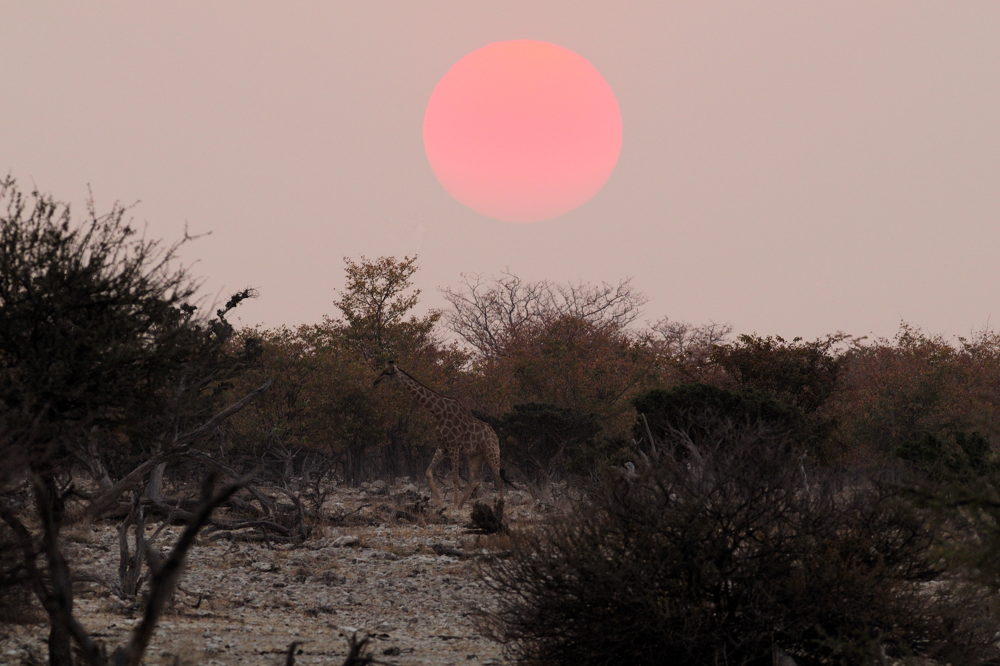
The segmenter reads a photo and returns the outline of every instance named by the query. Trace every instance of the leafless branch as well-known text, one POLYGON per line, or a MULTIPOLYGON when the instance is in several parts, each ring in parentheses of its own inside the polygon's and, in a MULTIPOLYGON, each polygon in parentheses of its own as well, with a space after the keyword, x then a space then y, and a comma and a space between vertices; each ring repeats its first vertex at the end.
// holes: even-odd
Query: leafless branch
MULTIPOLYGON (((40 547, 36 547, 30 532, 9 507, 0 504, 0 518, 11 527, 18 539, 22 554, 24 567, 35 593, 49 616, 54 636, 72 637, 88 664, 103 664, 103 654, 90 635, 74 617, 72 611, 72 581, 67 561, 59 549, 58 537, 59 509, 62 501, 49 495, 59 492, 36 475, 32 475, 32 484, 39 507, 43 532, 40 547), (48 576, 43 575, 38 569, 37 558, 43 554, 47 560, 48 576)), ((50 638, 50 653, 54 650, 68 650, 68 645, 50 638)), ((70 658, 70 654, 58 655, 54 659, 70 658)))
MULTIPOLYGON (((203 452, 195 450, 188 450, 182 456, 189 458, 205 462, 228 477, 234 479, 240 478, 240 476, 235 470, 209 455, 203 452)), ((258 487, 248 483, 245 489, 258 501, 265 516, 274 514, 275 509, 275 505, 273 500, 265 495, 258 487)))
POLYGON ((525 282, 508 271, 499 276, 488 280, 477 274, 465 275, 458 289, 445 288, 441 291, 453 308, 445 314, 445 323, 461 339, 483 356, 492 356, 499 352, 508 341, 531 326, 543 325, 561 317, 568 316, 584 320, 600 328, 607 327, 624 329, 636 320, 648 299, 634 288, 629 277, 615 284, 603 283, 597 286, 586 283, 559 285, 546 281, 525 282))
POLYGON ((305 521, 305 511, 302 503, 297 494, 286 488, 278 486, 276 490, 285 494, 292 500, 296 508, 298 516, 298 527, 300 536, 303 541, 308 537, 309 529, 305 521))
POLYGON ((190 453, 190 447, 202 437, 212 433, 219 424, 245 407, 274 382, 270 377, 264 384, 249 393, 240 400, 224 409, 203 425, 176 437, 171 445, 153 457, 141 464, 93 501, 84 514, 85 519, 95 519, 114 503, 123 493, 137 486, 148 473, 159 464, 190 453))
POLYGON ((129 514, 119 527, 119 539, 120 553, 118 591, 119 596, 124 599, 132 599, 136 596, 144 581, 142 574, 145 546, 145 510, 139 495, 134 493, 132 507, 129 514), (128 531, 134 524, 134 551, 130 553, 128 542, 128 531))
POLYGON ((212 512, 248 482, 251 478, 245 477, 230 484, 215 492, 216 473, 212 470, 206 478, 202 488, 202 500, 192 520, 181 534, 166 561, 155 567, 152 573, 150 598, 143 617, 126 647, 115 655, 114 663, 118 666, 138 666, 155 629, 156 625, 180 578, 189 551, 198 533, 210 520, 212 512))

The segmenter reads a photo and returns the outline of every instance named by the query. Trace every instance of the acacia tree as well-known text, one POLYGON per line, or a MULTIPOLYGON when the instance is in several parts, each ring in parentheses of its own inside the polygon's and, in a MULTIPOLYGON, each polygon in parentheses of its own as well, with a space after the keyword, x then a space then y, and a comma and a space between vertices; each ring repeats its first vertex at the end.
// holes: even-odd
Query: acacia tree
MULTIPOLYGON (((657 357, 648 341, 627 328, 638 318, 647 299, 626 278, 615 284, 558 284, 547 281, 526 281, 508 272, 498 277, 464 276, 461 287, 442 291, 452 306, 443 320, 472 353, 471 390, 474 402, 493 423, 522 422, 526 414, 569 414, 589 424, 593 420, 604 439, 627 436, 633 416, 628 400, 657 376, 657 357)), ((558 436, 548 442, 557 451, 569 445, 573 464, 589 456, 598 433, 594 432, 584 438, 558 436)), ((533 446, 513 445, 506 452, 516 458, 533 446)), ((527 469, 538 468, 535 461, 514 459, 510 461, 527 469)))
MULTIPOLYGON (((166 247, 140 236, 125 219, 126 210, 117 203, 107 215, 97 215, 92 202, 82 223, 72 224, 69 207, 42 193, 22 194, 10 177, 0 183, 0 362, 1 463, 9 468, 16 465, 33 497, 35 521, 22 521, 9 493, 0 498, 0 517, 15 535, 24 568, 50 621, 49 654, 51 664, 73 664, 72 641, 91 664, 102 660, 89 635, 74 618, 70 568, 59 547, 59 533, 67 512, 67 503, 74 495, 71 470, 82 459, 93 470, 103 469, 101 457, 111 451, 124 451, 132 460, 167 443, 191 443, 213 427, 191 428, 207 420, 218 405, 228 379, 243 361, 227 349, 230 327, 222 320, 202 315, 193 301, 198 285, 175 261, 180 243, 166 247)), ((158 461, 147 461, 94 503, 100 505, 150 471, 158 461)), ((202 508, 210 512, 221 496, 207 493, 202 508)), ((190 540, 176 554, 181 564, 190 540)), ((176 576, 163 582, 172 589, 176 576)), ((137 663, 139 656, 130 656, 126 663, 137 663)))
MULTIPOLYGON (((390 360, 396 360, 426 383, 442 391, 464 393, 456 390, 463 381, 461 369, 468 357, 455 345, 445 345, 436 332, 442 314, 434 308, 421 317, 411 313, 419 302, 420 290, 412 287, 412 278, 418 269, 416 256, 398 260, 391 256, 372 260, 362 257, 357 262, 345 257, 346 284, 335 304, 341 313, 342 319, 327 320, 309 333, 317 349, 329 354, 354 350, 354 358, 370 370, 379 370, 390 360)), ((417 450, 434 442, 434 427, 428 415, 417 408, 410 396, 393 391, 372 391, 369 377, 354 381, 352 395, 340 395, 337 411, 354 424, 378 425, 379 431, 376 437, 365 436, 353 429, 349 439, 354 449, 352 457, 356 462, 363 455, 365 447, 377 442, 382 443, 382 474, 413 473, 422 460, 417 450), (373 419, 371 409, 383 416, 373 419)), ((360 471, 356 467, 353 478, 358 479, 360 471)))
POLYGON ((364 449, 385 430, 378 404, 368 400, 374 373, 354 347, 343 345, 343 338, 332 334, 321 326, 303 326, 296 329, 251 330, 240 332, 260 339, 262 352, 258 363, 241 378, 234 389, 238 394, 271 376, 276 378, 272 390, 226 424, 226 437, 231 443, 230 452, 259 458, 284 458, 286 462, 283 476, 289 477, 293 472, 289 463, 305 456, 320 456, 328 462, 328 468, 340 464, 351 482, 359 481, 363 468, 364 449))
MULTIPOLYGON (((481 410, 501 420, 521 420, 528 405, 543 406, 547 409, 568 410, 585 421, 595 419, 600 431, 587 438, 586 448, 592 451, 572 450, 570 457, 575 468, 592 453, 594 440, 608 441, 628 438, 635 417, 630 402, 631 398, 658 381, 657 359, 645 342, 626 331, 566 316, 526 330, 507 342, 503 353, 475 361, 473 395, 481 410)), ((511 460, 519 467, 533 468, 535 464, 526 460, 511 460)), ((563 443, 572 447, 583 442, 571 437, 563 443)), ((516 445, 508 450, 513 455, 525 448, 516 445)))
POLYGON ((713 361, 713 352, 717 347, 726 343, 733 329, 732 325, 711 323, 704 325, 696 325, 663 317, 650 325, 648 330, 644 332, 644 342, 656 356, 661 373, 661 383, 665 385, 694 382, 712 383, 720 381, 721 369, 713 361))
POLYGON ((421 291, 412 287, 412 277, 418 269, 417 257, 404 257, 401 261, 391 257, 381 257, 375 260, 369 260, 362 256, 358 262, 345 256, 346 283, 334 305, 341 311, 342 319, 328 321, 328 332, 335 333, 357 350, 363 358, 374 366, 380 365, 401 352, 433 343, 433 330, 441 315, 440 311, 432 310, 422 318, 407 314, 417 305, 421 291))
POLYGON ((986 331, 967 339, 960 338, 954 342, 904 323, 892 339, 878 338, 864 344, 855 344, 844 356, 839 386, 830 410, 839 423, 836 434, 852 460, 877 464, 893 460, 901 448, 919 447, 924 439, 952 440, 956 434, 977 432, 995 443, 1000 435, 1000 336, 986 331))
POLYGON ((720 384, 745 390, 749 389, 769 394, 779 401, 804 413, 809 427, 799 433, 812 456, 818 460, 830 461, 842 455, 830 438, 836 426, 831 407, 834 397, 841 387, 840 378, 845 364, 845 350, 857 344, 857 340, 843 333, 837 333, 809 342, 796 338, 788 342, 779 336, 740 335, 736 342, 716 345, 712 348, 712 362, 723 371, 720 384))
POLYGON ((441 312, 433 310, 420 317, 412 313, 418 304, 419 290, 412 288, 412 278, 417 269, 417 257, 345 259, 345 284, 334 304, 342 316, 325 318, 320 324, 251 333, 264 341, 260 366, 243 378, 242 389, 251 386, 265 376, 276 376, 275 390, 230 422, 233 441, 253 443, 258 454, 271 445, 314 451, 340 460, 346 478, 355 484, 371 472, 387 475, 411 474, 424 465, 423 448, 434 443, 433 421, 404 392, 372 390, 372 380, 387 360, 395 360, 431 386, 448 393, 463 394, 465 354, 454 345, 444 345, 435 333, 441 312), (376 446, 381 454, 377 469, 370 454, 376 446))
POLYGON ((815 412, 828 400, 838 387, 838 378, 843 368, 844 356, 836 350, 839 344, 853 342, 850 336, 838 333, 809 343, 795 337, 790 343, 779 336, 740 335, 738 342, 713 346, 713 360, 727 372, 740 388, 750 388, 771 393, 779 399, 808 413, 815 412))
POLYGON ((444 323, 483 359, 503 353, 508 344, 531 331, 565 317, 582 320, 597 328, 619 331, 625 329, 640 316, 642 306, 649 300, 631 284, 631 279, 623 279, 615 285, 604 283, 598 286, 585 283, 560 285, 545 280, 528 282, 506 271, 500 276, 488 280, 479 275, 463 276, 463 282, 458 289, 445 288, 442 295, 452 304, 444 323))

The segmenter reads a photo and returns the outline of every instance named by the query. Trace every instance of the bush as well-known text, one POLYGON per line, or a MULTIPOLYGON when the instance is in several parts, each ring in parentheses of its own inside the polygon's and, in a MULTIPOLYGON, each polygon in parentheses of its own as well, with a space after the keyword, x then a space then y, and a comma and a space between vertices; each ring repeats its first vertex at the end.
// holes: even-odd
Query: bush
POLYGON ((427 385, 448 394, 461 394, 465 375, 460 369, 468 358, 453 345, 445 345, 437 336, 435 326, 441 314, 436 309, 419 318, 411 314, 420 291, 411 288, 411 279, 417 269, 415 258, 380 257, 374 261, 362 257, 358 262, 345 257, 346 284, 335 304, 341 315, 337 318, 325 317, 320 324, 242 331, 239 337, 259 338, 262 354, 257 368, 236 384, 234 394, 268 377, 276 378, 272 391, 229 422, 226 429, 231 454, 259 457, 275 452, 287 459, 291 452, 308 451, 335 459, 344 479, 355 484, 373 476, 388 477, 423 474, 439 441, 434 420, 425 410, 415 410, 412 396, 404 390, 374 391, 371 383, 388 360, 393 358, 427 385))
POLYGON ((751 388, 771 394, 784 403, 796 406, 808 414, 815 412, 836 392, 839 377, 843 369, 844 357, 835 350, 838 346, 853 339, 843 334, 836 334, 811 342, 804 342, 798 337, 789 342, 778 336, 740 335, 738 342, 714 346, 712 354, 713 361, 727 372, 741 388, 751 388))
POLYGON ((505 460, 515 465, 523 472, 534 478, 540 475, 549 476, 558 472, 583 470, 593 455, 601 425, 596 415, 578 410, 547 404, 529 403, 516 405, 499 419, 476 412, 476 416, 493 427, 502 441, 505 460))
POLYGON ((743 428, 755 424, 767 427, 773 431, 800 437, 808 430, 802 410, 782 404, 767 394, 750 389, 737 391, 719 388, 708 384, 695 383, 679 385, 670 389, 654 389, 637 396, 632 404, 641 417, 634 427, 634 438, 639 441, 648 440, 650 433, 656 441, 673 442, 673 455, 682 457, 686 448, 683 444, 689 442, 699 448, 708 444, 720 429, 743 428), (650 432, 646 432, 647 423, 650 432))
POLYGON ((920 440, 905 444, 897 449, 896 453, 898 457, 909 462, 912 466, 932 480, 966 480, 986 474, 992 465, 990 443, 984 436, 977 432, 968 433, 959 431, 944 435, 935 435, 927 432, 920 440))
MULTIPOLYGON (((77 494, 72 483, 74 468, 82 462, 104 491, 88 508, 95 516, 123 490, 113 490, 110 473, 127 471, 154 452, 196 442, 229 386, 249 358, 230 346, 232 327, 223 319, 226 312, 253 293, 249 288, 234 296, 213 318, 194 306, 198 283, 175 261, 182 242, 167 246, 140 236, 125 219, 126 209, 117 204, 106 215, 98 215, 90 203, 85 219, 74 224, 69 207, 40 192, 22 195, 12 177, 0 180, 0 519, 6 526, 0 533, 0 550, 6 550, 0 569, 0 585, 17 586, 26 581, 49 618, 49 663, 73 664, 75 647, 89 664, 104 663, 100 649, 74 616, 71 565, 60 548, 60 532, 64 519, 73 516, 66 504, 77 494), (11 493, 29 489, 32 503, 20 508, 11 493), (21 564, 12 564, 6 556, 14 544, 21 564)), ((153 577, 153 589, 169 596, 177 579, 161 573, 179 570, 195 534, 224 496, 206 492, 203 512, 168 560, 153 577)), ((151 596, 145 617, 131 642, 140 657, 166 597, 151 596)), ((153 469, 147 489, 158 492, 158 472, 153 469)), ((142 477, 141 466, 126 484, 136 485, 142 477)), ((0 607, 13 597, 0 593, 0 607)))
POLYGON ((869 344, 856 346, 846 355, 841 387, 829 410, 839 423, 837 436, 848 459, 865 464, 891 462, 901 448, 918 446, 927 433, 941 440, 956 431, 978 432, 994 442, 1000 437, 1000 343, 994 334, 985 333, 956 345, 940 336, 926 334, 904 323, 893 340, 877 339, 869 344))
MULTIPOLYGON (((116 204, 108 214, 98 215, 91 204, 83 221, 72 223, 69 207, 40 192, 23 195, 12 177, 0 181, 0 411, 5 419, 0 441, 7 449, 24 440, 25 463, 42 476, 56 476, 82 461, 102 485, 111 486, 103 466, 123 475, 171 437, 209 419, 219 405, 228 383, 245 360, 228 347, 232 329, 223 319, 200 313, 194 304, 198 283, 176 261, 181 243, 168 246, 139 236, 125 218, 126 209, 116 204)), ((251 294, 249 289, 229 303, 228 308, 251 294)))
POLYGON ((486 565, 486 582, 500 594, 499 609, 485 617, 486 628, 520 664, 770 664, 780 649, 804 665, 885 663, 884 656, 920 655, 965 664, 983 664, 1000 657, 993 640, 998 628, 981 598, 965 595, 928 556, 938 539, 926 517, 894 491, 874 482, 846 488, 830 479, 807 478, 789 441, 752 427, 731 432, 703 450, 701 463, 681 462, 659 448, 635 475, 609 469, 600 490, 568 517, 555 518, 543 532, 518 536, 512 557, 486 565))
POLYGON ((634 417, 629 400, 650 384, 657 375, 654 353, 641 340, 624 330, 609 326, 599 326, 584 319, 562 316, 535 326, 527 327, 505 342, 501 352, 475 361, 472 367, 474 380, 469 388, 471 401, 485 411, 500 415, 509 411, 517 404, 544 404, 596 415, 608 437, 623 437, 629 433, 634 417))

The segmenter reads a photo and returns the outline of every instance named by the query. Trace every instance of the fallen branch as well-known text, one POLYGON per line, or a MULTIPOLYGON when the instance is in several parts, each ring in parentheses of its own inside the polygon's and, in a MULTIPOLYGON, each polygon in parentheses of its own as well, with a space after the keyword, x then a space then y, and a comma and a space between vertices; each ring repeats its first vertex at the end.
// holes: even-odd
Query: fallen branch
POLYGON ((221 411, 203 425, 177 436, 170 446, 140 465, 95 499, 84 512, 83 519, 88 520, 96 519, 107 509, 125 492, 137 486, 151 470, 161 463, 170 461, 191 453, 190 447, 202 437, 212 433, 218 425, 234 414, 241 410, 274 382, 269 378, 264 384, 249 393, 240 400, 221 411))
POLYGON ((187 554, 193 544, 198 533, 210 520, 212 512, 240 488, 250 480, 248 476, 224 487, 218 493, 214 493, 215 473, 209 473, 202 487, 202 502, 193 519, 182 533, 165 562, 159 563, 150 562, 150 566, 153 570, 150 587, 150 598, 143 617, 126 647, 114 654, 114 663, 118 666, 138 666, 155 630, 156 625, 177 585, 185 563, 187 554))
POLYGON ((330 517, 329 522, 336 525, 343 524, 344 521, 351 516, 358 513, 372 505, 368 504, 363 504, 352 510, 345 513, 330 517))
POLYGON ((212 521, 212 529, 206 530, 206 535, 219 530, 229 530, 233 531, 251 529, 257 529, 274 532, 282 536, 292 536, 293 529, 268 520, 247 520, 233 523, 222 521, 212 521))
POLYGON ((207 422, 201 426, 178 436, 174 441, 174 446, 183 446, 192 444, 203 437, 214 432, 217 426, 234 414, 240 411, 256 398, 259 394, 271 386, 274 378, 269 378, 259 387, 249 393, 237 402, 224 409, 207 422))
MULTIPOLYGON (((235 470, 205 453, 200 451, 189 450, 183 456, 207 463, 233 480, 241 477, 235 470)), ((260 505, 264 515, 268 515, 273 514, 275 507, 274 501, 266 495, 258 488, 252 485, 247 485, 245 490, 253 495, 260 505)))
POLYGON ((308 537, 310 530, 305 520, 305 511, 300 498, 296 494, 284 487, 277 487, 276 490, 285 494, 292 500, 297 511, 299 521, 298 526, 301 539, 305 541, 308 537))

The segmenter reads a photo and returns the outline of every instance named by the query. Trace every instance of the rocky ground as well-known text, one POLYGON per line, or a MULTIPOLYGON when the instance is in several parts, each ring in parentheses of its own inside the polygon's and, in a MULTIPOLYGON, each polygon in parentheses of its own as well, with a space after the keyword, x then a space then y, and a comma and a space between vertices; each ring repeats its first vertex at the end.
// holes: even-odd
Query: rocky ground
MULTIPOLYGON (((146 655, 147 664, 283 664, 290 643, 300 641, 296 664, 341 664, 347 652, 347 636, 371 636, 371 655, 384 662, 394 664, 501 664, 501 646, 485 638, 476 623, 477 612, 490 609, 496 601, 477 573, 478 563, 505 550, 506 536, 468 534, 469 507, 442 516, 431 510, 411 521, 393 512, 403 500, 421 496, 417 488, 403 479, 391 488, 380 482, 336 490, 324 506, 324 512, 339 519, 313 526, 313 536, 301 545, 271 545, 202 539, 193 551, 173 607, 164 618, 146 655)), ((77 590, 76 613, 85 626, 111 649, 124 643, 140 611, 114 595, 106 584, 84 583, 77 590)), ((66 529, 66 550, 76 570, 89 572, 109 581, 117 579, 119 545, 114 522, 66 529)), ((0 624, 0 664, 42 663, 47 629, 45 624, 0 624)), ((529 524, 537 518, 530 496, 520 491, 508 492, 506 517, 513 524, 529 524)), ((158 541, 167 545, 181 528, 169 527, 158 541)))

